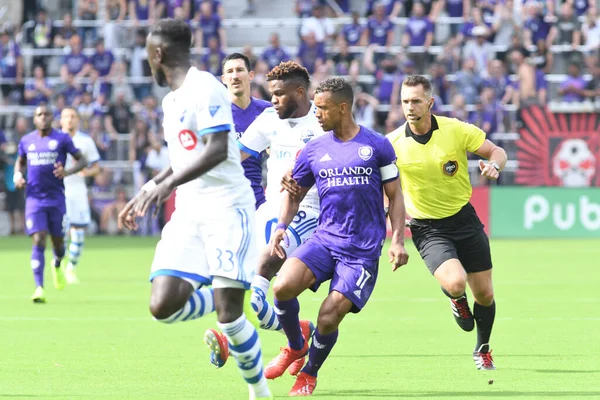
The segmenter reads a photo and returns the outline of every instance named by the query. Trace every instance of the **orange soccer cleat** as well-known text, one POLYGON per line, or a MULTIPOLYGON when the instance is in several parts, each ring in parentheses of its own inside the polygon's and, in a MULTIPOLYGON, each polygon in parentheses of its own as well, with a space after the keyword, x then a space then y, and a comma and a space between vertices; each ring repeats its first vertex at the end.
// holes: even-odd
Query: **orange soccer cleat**
MULTIPOLYGON (((302 331, 303 336, 305 343, 309 343, 312 336, 315 330, 314 324, 307 320, 301 320, 300 324, 302 331)), ((305 357, 303 357, 293 362, 293 363, 289 366, 287 370, 290 375, 296 376, 300 371, 304 365, 305 357)))
POLYGON ((317 376, 312 376, 302 371, 297 377, 296 381, 290 392, 289 391, 289 396, 311 396, 313 392, 316 387, 317 381, 317 376))

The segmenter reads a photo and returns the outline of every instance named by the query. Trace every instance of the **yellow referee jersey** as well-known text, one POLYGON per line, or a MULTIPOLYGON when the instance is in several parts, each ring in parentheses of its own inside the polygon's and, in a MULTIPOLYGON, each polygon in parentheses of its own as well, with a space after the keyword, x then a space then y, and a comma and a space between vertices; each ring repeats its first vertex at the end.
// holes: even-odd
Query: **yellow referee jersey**
POLYGON ((487 138, 485 132, 473 125, 451 118, 432 115, 432 127, 430 132, 425 135, 414 135, 406 123, 396 130, 387 135, 395 150, 407 212, 412 217, 418 219, 439 219, 455 215, 470 199, 472 192, 468 170, 467 152, 476 152, 487 138))

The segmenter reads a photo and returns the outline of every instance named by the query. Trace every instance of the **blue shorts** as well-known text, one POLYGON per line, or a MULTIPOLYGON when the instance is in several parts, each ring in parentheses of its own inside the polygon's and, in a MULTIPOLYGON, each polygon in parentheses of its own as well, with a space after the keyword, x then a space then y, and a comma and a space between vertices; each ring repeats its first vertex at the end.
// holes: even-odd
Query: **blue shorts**
POLYGON ((336 291, 348 298, 353 304, 351 312, 357 313, 365 306, 373 291, 377 279, 379 259, 373 260, 349 257, 328 249, 320 243, 317 238, 312 238, 297 248, 291 257, 297 258, 306 264, 316 277, 316 282, 310 289, 315 292, 324 281, 331 280, 329 292, 336 291))

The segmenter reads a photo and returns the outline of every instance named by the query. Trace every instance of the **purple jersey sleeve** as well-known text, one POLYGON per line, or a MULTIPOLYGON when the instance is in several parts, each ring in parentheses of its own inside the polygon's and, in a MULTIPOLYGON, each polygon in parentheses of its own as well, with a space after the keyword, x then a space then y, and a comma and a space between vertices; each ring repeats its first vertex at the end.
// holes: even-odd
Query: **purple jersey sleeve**
POLYGON ((307 143, 307 145, 299 154, 295 164, 292 176, 297 182, 301 186, 311 188, 315 183, 315 178, 311 167, 310 152, 310 147, 307 143))
POLYGON ((71 138, 68 134, 65 134, 65 136, 63 139, 63 148, 65 152, 72 155, 72 156, 76 156, 74 155, 81 152, 80 151, 77 147, 76 148, 71 138))

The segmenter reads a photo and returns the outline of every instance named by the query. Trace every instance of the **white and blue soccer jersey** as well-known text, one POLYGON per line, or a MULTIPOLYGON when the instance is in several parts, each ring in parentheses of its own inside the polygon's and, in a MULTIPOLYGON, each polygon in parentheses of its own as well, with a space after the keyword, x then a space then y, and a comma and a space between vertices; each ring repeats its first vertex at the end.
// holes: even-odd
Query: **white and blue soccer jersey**
POLYGON ((217 210, 255 205, 254 195, 249 182, 245 176, 236 142, 236 133, 234 129, 230 96, 226 88, 211 74, 191 67, 181 87, 165 96, 162 102, 164 117, 163 125, 165 138, 168 145, 170 161, 173 172, 178 172, 195 162, 204 149, 203 136, 221 131, 229 131, 228 155, 226 160, 203 175, 178 187, 176 199, 176 210, 190 212, 190 217, 202 210, 213 213, 217 210))
POLYGON ((224 131, 228 131, 228 150, 227 159, 199 177, 182 185, 177 188, 174 212, 162 232, 161 239, 157 246, 150 279, 162 275, 175 276, 186 280, 194 285, 214 283, 213 279, 225 278, 229 282, 235 281, 242 287, 249 288, 258 262, 258 252, 255 243, 254 227, 255 199, 249 180, 245 177, 238 148, 232 115, 230 95, 225 87, 211 74, 191 67, 181 87, 165 96, 162 103, 164 114, 164 133, 168 146, 170 162, 173 173, 178 173, 197 161, 205 149, 204 136, 224 131))
MULTIPOLYGON (((287 172, 291 171, 299 154, 310 140, 325 134, 316 117, 316 108, 313 104, 306 116, 298 118, 280 119, 274 108, 266 108, 247 129, 244 134, 238 141, 239 148, 255 157, 263 151, 270 147, 270 154, 267 163, 267 175, 266 202, 257 209, 257 231, 259 235, 259 245, 263 246, 267 244, 277 224, 283 194, 281 190, 281 180, 287 172)), ((312 187, 308 192, 300 205, 299 211, 294 218, 287 231, 288 241, 281 244, 289 257, 295 249, 310 238, 317 226, 319 215, 320 202, 316 187, 312 187)))
MULTIPOLYGON (((263 151, 270 147, 270 154, 267 163, 267 177, 266 198, 268 202, 280 204, 282 195, 280 182, 284 175, 292 169, 299 153, 303 149, 307 142, 316 137, 323 135, 324 133, 316 117, 316 108, 313 104, 306 116, 299 118, 280 119, 274 108, 266 108, 247 129, 238 142, 239 147, 244 151, 254 156, 258 156, 263 151)), ((319 199, 316 188, 312 188, 303 200, 302 205, 319 210, 319 199)))
MULTIPOLYGON (((70 225, 81 226, 89 224, 91 220, 91 214, 89 205, 88 194, 85 178, 78 173, 64 178, 66 204, 67 216, 67 220, 70 225)), ((101 159, 97 148, 92 138, 84 133, 77 131, 72 138, 75 147, 80 150, 90 166, 96 163, 101 159)), ((76 163, 75 159, 69 155, 66 161, 65 169, 72 168, 76 163)))

